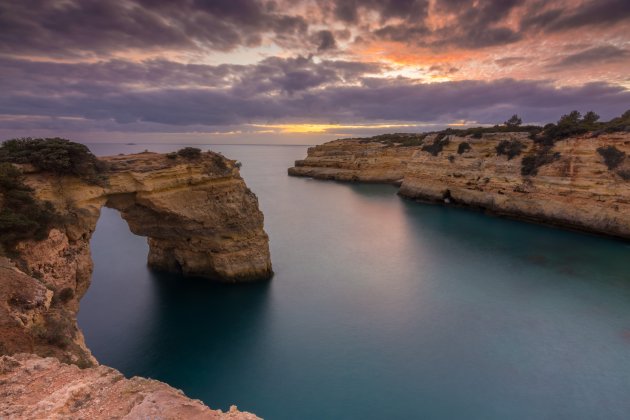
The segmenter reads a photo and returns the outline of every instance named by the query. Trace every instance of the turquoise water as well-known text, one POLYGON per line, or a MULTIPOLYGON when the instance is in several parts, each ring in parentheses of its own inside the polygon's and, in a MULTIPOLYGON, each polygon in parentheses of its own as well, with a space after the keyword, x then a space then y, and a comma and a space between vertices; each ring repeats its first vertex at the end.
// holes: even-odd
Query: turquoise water
MULTIPOLYGON (((240 146, 212 146, 216 150, 243 162, 242 174, 253 191, 258 195, 270 238, 275 277, 270 283, 250 285, 221 285, 146 270, 147 241, 130 233, 117 211, 104 209, 92 241, 95 269, 92 285, 82 302, 78 321, 96 358, 128 375, 142 375, 162 380, 215 408, 227 409, 231 403, 268 419, 627 419, 630 411, 630 247, 629 243, 496 218, 466 210, 419 204, 398 198, 395 187, 380 185, 356 185, 286 177, 286 168, 307 152, 305 147, 240 146)), ((142 150, 173 150, 175 146, 93 145, 97 155, 142 150)))

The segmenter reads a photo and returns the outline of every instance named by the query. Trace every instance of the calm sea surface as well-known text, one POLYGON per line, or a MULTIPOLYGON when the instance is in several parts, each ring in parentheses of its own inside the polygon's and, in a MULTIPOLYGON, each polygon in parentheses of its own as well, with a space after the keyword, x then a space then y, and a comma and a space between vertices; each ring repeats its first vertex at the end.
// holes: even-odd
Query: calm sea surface
MULTIPOLYGON (((259 199, 269 235, 275 276, 270 283, 250 285, 223 285, 151 272, 146 267, 147 239, 133 235, 115 210, 104 209, 91 243, 95 267, 92 285, 82 301, 79 321, 88 345, 100 362, 117 368, 127 376, 140 375, 162 380, 215 408, 227 409, 232 403, 268 419, 629 419, 630 411, 630 247, 628 243, 486 216, 477 212, 415 203, 399 198, 392 186, 344 184, 288 177, 285 170, 306 153, 305 146, 211 146, 216 151, 243 162, 242 175, 259 199)), ((97 155, 145 150, 172 151, 178 145, 90 145, 97 155)))

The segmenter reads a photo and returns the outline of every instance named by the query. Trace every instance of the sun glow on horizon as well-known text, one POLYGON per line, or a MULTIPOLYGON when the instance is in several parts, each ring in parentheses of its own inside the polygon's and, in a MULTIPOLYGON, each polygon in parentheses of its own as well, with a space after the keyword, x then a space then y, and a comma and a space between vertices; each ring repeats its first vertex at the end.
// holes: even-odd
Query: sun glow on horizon
POLYGON ((296 123, 294 124, 250 124, 251 126, 275 130, 280 133, 286 134, 291 133, 325 133, 330 130, 347 129, 373 129, 410 128, 415 128, 429 126, 433 124, 411 123, 383 124, 331 124, 309 123, 296 123))

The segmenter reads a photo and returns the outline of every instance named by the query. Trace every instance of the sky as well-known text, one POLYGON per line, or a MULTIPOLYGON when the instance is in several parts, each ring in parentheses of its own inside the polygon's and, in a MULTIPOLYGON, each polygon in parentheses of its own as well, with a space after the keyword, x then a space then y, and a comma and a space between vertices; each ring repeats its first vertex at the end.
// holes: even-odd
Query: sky
POLYGON ((594 110, 607 120, 630 108, 630 0, 621 0, 227 0, 19 0, 0 1, 0 138, 60 136, 83 142, 314 144, 340 137, 368 136, 381 133, 430 131, 450 126, 496 124, 516 113, 527 123, 551 123, 570 110, 594 110))

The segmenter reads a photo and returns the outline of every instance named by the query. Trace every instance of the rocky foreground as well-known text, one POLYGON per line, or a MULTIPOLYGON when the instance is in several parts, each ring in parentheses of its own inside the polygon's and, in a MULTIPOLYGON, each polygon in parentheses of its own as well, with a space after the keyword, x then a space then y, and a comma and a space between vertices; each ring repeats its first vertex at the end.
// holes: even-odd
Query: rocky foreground
POLYGON ((3 401, 0 405, 0 419, 165 419, 244 420, 260 419, 251 413, 241 412, 234 406, 227 412, 210 409, 200 401, 190 399, 181 392, 161 382, 137 377, 126 379, 120 372, 105 366, 81 369, 74 365, 63 364, 54 358, 43 358, 30 354, 20 354, 12 356, 0 356, 0 397, 3 401))
POLYGON ((343 181, 396 183, 400 186, 399 195, 423 201, 478 208, 499 215, 630 239, 630 133, 623 131, 602 134, 589 133, 562 139, 550 145, 534 141, 527 132, 502 132, 463 136, 436 133, 418 139, 414 145, 409 145, 410 141, 383 140, 378 137, 370 139, 344 139, 309 148, 306 159, 297 161, 288 171, 289 175, 343 181))
MULTIPOLYGON (((92 271, 89 243, 103 205, 118 209, 134 233, 148 237, 150 249, 148 264, 154 268, 228 282, 238 282, 270 279, 272 272, 267 235, 263 228, 263 219, 256 196, 246 187, 235 162, 209 151, 194 158, 150 153, 104 158, 100 182, 87 181, 77 176, 55 174, 27 165, 18 165, 24 174, 24 181, 39 201, 52 203, 56 219, 44 238, 22 240, 4 256, 0 256, 0 355, 8 355, 0 359, 0 418, 154 418, 255 419, 254 415, 233 410, 227 413, 211 410, 165 384, 140 378, 126 379, 115 370, 102 366, 93 358, 76 323, 79 301, 89 287, 92 271)), ((0 193, 0 211, 4 199, 0 193)))

